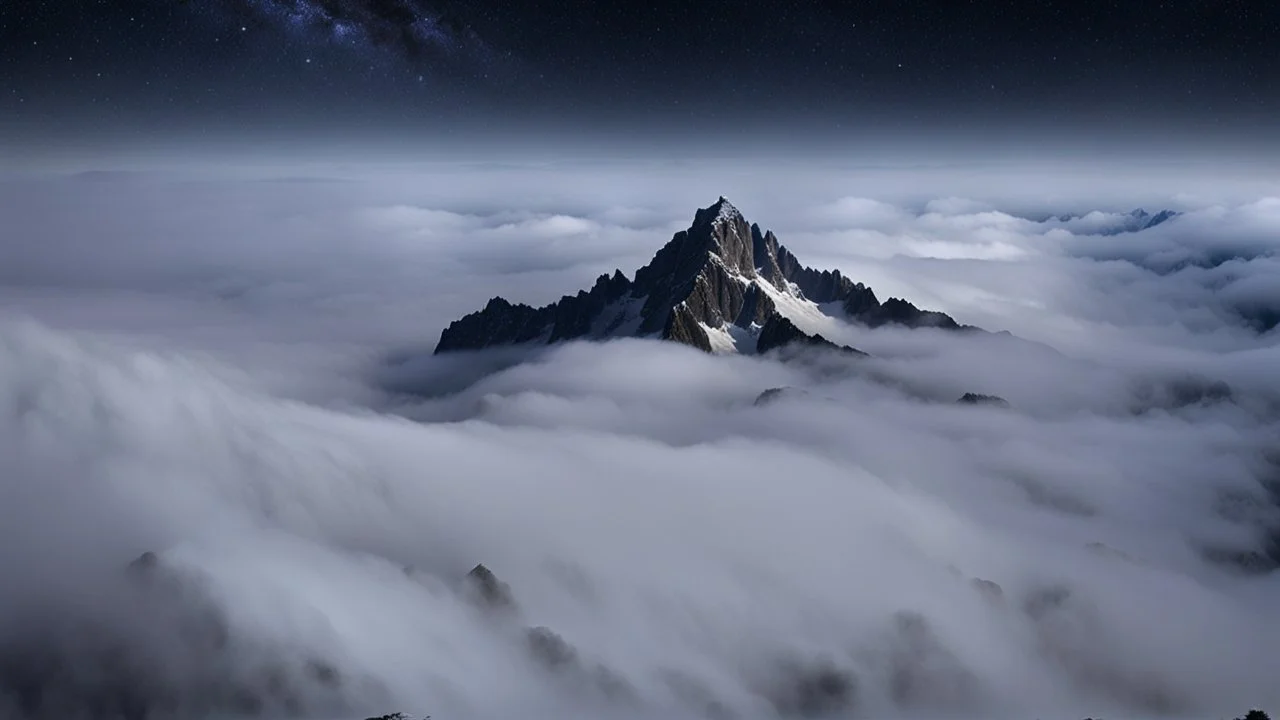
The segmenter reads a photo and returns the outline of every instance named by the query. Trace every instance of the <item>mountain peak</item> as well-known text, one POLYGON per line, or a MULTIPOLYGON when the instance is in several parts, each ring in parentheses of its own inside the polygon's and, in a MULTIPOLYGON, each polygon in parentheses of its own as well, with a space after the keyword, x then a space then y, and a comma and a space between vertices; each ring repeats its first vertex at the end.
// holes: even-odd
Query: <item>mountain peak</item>
MULTIPOLYGON (((689 261, 700 261, 707 255, 716 255, 730 271, 745 277, 755 277, 755 269, 752 229, 739 210, 721 195, 716 203, 696 211, 692 225, 684 234, 683 253, 689 261)), ((679 241, 682 237, 678 233, 673 242, 679 241)))
POLYGON ((698 212, 699 217, 705 214, 711 218, 710 222, 719 222, 736 220, 743 217, 740 211, 725 197, 721 195, 716 202, 707 208, 703 209, 698 212))
POLYGON ((810 344, 829 344, 812 325, 830 326, 842 319, 873 327, 888 324, 958 329, 959 325, 941 313, 923 311, 895 298, 883 306, 870 289, 843 276, 838 270, 819 271, 804 266, 770 232, 748 223, 739 210, 722 195, 711 206, 697 210, 690 228, 676 233, 630 281, 620 270, 599 276, 591 288, 539 309, 494 297, 483 310, 456 321, 443 331, 435 353, 519 344, 546 344, 576 339, 597 339, 632 336, 658 338, 690 345, 708 352, 756 352, 761 331, 772 321, 774 339, 765 346, 790 343, 793 337, 810 337, 810 344))

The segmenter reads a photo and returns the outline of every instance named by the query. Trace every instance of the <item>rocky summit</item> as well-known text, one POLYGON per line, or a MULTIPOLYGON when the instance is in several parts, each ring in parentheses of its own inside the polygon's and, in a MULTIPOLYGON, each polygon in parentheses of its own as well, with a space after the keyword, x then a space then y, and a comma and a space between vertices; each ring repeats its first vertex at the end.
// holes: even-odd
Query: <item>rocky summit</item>
POLYGON ((482 309, 450 324, 442 333, 435 354, 513 345, 545 345, 569 340, 626 337, 651 337, 683 343, 713 353, 763 353, 795 342, 861 354, 853 348, 835 345, 821 336, 821 330, 845 321, 872 327, 891 325, 959 330, 973 329, 940 312, 923 310, 898 297, 881 302, 870 288, 843 276, 839 270, 816 270, 805 266, 769 232, 751 223, 723 196, 711 206, 697 211, 689 229, 677 233, 631 280, 619 270, 599 277, 591 288, 538 308, 494 297, 482 309))

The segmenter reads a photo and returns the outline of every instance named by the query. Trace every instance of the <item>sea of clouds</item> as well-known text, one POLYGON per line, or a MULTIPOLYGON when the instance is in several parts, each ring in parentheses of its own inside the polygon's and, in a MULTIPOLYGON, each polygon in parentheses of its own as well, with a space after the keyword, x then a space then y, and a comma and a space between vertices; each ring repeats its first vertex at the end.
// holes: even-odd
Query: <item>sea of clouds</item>
POLYGON ((1280 306, 1280 180, 1245 166, 1184 166, 1115 161, 877 166, 592 158, 458 163, 195 163, 12 173, 0 180, 0 716, 21 718, 264 717, 355 718, 399 710, 435 718, 1093 717, 1227 717, 1280 701, 1280 330, 1267 329, 1280 306), (813 267, 838 269, 878 291, 1014 337, 827 326, 824 335, 872 354, 864 360, 824 354, 712 357, 682 346, 638 340, 431 357, 441 328, 495 296, 542 305, 618 268, 629 274, 721 193, 813 267), (1137 206, 1183 214, 1149 230, 1114 234, 1137 206), (511 602, 486 602, 466 574, 483 562, 511 602), (1010 407, 956 405, 966 392, 1000 395, 1010 407))

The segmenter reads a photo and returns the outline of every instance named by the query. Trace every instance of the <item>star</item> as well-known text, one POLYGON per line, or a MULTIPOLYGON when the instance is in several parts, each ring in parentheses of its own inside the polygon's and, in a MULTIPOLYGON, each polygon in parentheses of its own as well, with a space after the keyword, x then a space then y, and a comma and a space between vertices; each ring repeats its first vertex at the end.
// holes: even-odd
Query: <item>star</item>
MULTIPOLYGON (((418 64, 425 53, 456 58, 465 56, 473 60, 485 60, 491 58, 491 49, 487 44, 449 24, 448 20, 429 9, 429 0, 254 0, 242 0, 258 17, 309 41, 343 45, 355 51, 380 51, 393 53, 401 60, 418 64)), ((241 32, 247 32, 247 25, 241 25, 241 32)))

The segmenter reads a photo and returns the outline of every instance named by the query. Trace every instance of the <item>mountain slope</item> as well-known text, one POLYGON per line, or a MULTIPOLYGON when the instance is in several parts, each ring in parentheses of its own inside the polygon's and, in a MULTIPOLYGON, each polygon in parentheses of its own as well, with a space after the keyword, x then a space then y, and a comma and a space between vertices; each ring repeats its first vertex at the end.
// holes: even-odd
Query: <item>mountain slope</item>
POLYGON ((838 270, 820 271, 803 266, 773 235, 748 222, 723 196, 710 207, 698 210, 689 229, 677 233, 631 281, 619 271, 599 277, 592 288, 537 309, 495 296, 483 309, 452 323, 442 334, 435 353, 524 344, 548 344, 566 340, 620 337, 653 337, 687 344, 711 353, 753 352, 775 348, 776 336, 759 349, 760 330, 774 318, 785 318, 797 332, 787 336, 817 337, 821 327, 841 318, 873 327, 891 324, 959 330, 965 328, 943 313, 923 311, 903 299, 891 298, 882 303, 870 288, 844 277, 838 270), (828 314, 833 304, 844 317, 834 319, 828 314))

